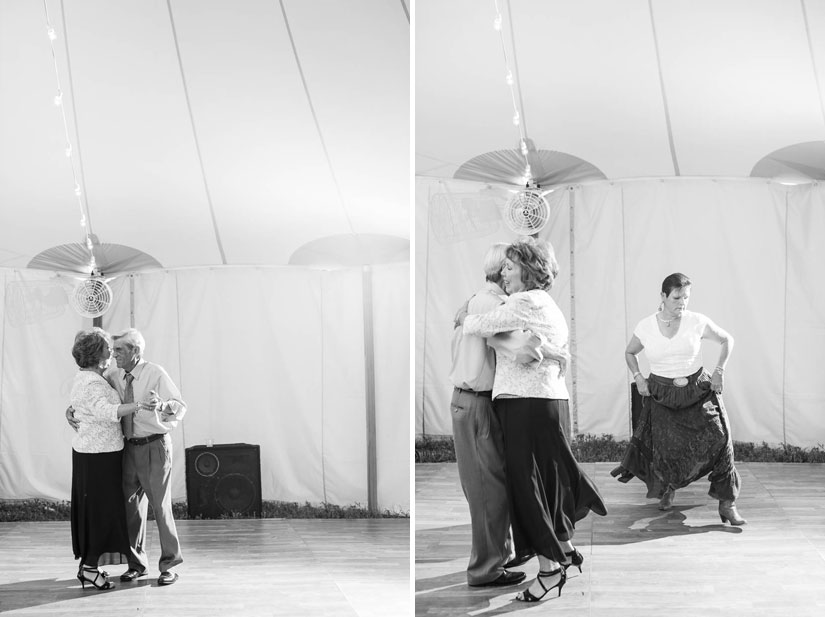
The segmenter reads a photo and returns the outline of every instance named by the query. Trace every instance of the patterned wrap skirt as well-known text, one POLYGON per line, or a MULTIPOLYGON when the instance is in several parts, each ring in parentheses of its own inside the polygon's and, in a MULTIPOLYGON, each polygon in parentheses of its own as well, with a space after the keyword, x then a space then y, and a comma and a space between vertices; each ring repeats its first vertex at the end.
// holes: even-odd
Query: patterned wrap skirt
POLYGON ((643 397, 643 404, 638 423, 621 464, 610 473, 621 482, 627 482, 635 476, 647 484, 647 498, 660 498, 666 490, 681 488, 709 474, 710 487, 709 496, 721 500, 734 500, 738 497, 741 480, 734 464, 733 448, 728 419, 722 400, 711 388, 711 376, 701 369, 687 378, 687 384, 682 386, 674 384, 676 380, 651 374, 647 380, 651 396, 643 397))

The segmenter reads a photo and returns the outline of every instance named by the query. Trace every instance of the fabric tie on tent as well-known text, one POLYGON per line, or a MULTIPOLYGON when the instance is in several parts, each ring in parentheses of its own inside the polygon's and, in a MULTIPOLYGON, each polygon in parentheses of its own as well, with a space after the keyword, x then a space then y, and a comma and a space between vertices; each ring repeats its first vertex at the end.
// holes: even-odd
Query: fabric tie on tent
MULTIPOLYGON (((123 403, 130 403, 134 402, 133 382, 134 377, 131 373, 127 372, 124 377, 126 384, 124 392, 123 403)), ((134 435, 134 427, 133 414, 129 414, 123 417, 123 428, 125 437, 130 440, 134 435)))

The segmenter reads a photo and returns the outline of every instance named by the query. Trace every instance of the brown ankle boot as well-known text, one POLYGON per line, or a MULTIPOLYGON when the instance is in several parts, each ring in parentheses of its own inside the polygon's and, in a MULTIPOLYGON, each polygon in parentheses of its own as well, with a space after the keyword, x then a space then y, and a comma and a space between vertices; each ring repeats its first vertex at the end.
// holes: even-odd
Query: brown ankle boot
POLYGON ((732 500, 720 500, 718 511, 722 522, 729 522, 731 525, 738 526, 744 525, 748 522, 740 516, 735 506, 735 502, 732 500))

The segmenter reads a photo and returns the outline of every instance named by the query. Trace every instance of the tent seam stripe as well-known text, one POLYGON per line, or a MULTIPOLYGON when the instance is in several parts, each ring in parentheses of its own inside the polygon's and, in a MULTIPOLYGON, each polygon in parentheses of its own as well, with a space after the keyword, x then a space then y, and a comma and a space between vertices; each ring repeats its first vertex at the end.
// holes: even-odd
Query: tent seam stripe
POLYGON ((361 244, 358 234, 356 233, 334 169, 312 99, 299 57, 293 35, 286 12, 284 5, 283 0, 279 0, 279 3, 288 37, 302 85, 324 155, 333 183, 346 219, 351 232, 360 246, 361 244))
POLYGON ((171 4, 171 0, 166 0, 172 34, 181 77, 185 100, 191 127, 200 170, 210 214, 213 229, 218 250, 223 264, 227 264, 226 258, 220 234, 217 223, 213 202, 205 170, 203 158, 195 122, 186 78, 171 4))
POLYGON ((823 120, 825 124, 825 104, 823 101, 822 91, 820 81, 818 75, 815 57, 805 3, 805 0, 800 0, 802 11, 802 15, 805 28, 806 38, 811 59, 814 81, 816 85, 817 89, 819 105, 823 120))
POLYGON ((648 0, 649 12, 658 73, 661 92, 670 152, 675 174, 676 176, 680 175, 679 167, 676 153, 670 116, 660 54, 658 39, 653 11, 653 0, 648 0))

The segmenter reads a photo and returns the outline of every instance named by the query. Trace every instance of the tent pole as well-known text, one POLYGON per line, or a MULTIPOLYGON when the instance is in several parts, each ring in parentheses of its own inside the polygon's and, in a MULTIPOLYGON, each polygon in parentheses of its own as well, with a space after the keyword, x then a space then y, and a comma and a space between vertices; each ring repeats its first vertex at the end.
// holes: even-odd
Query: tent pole
POLYGON ((371 513, 377 513, 377 462, 376 429, 375 385, 373 314, 372 272, 370 266, 364 266, 362 272, 364 334, 366 422, 367 440, 367 472, 368 494, 368 508, 371 513))
POLYGON ((570 332, 569 336, 571 360, 570 366, 571 382, 571 420, 573 435, 568 437, 574 437, 579 434, 577 394, 577 349, 575 273, 575 188, 569 187, 569 220, 570 294, 570 332))

